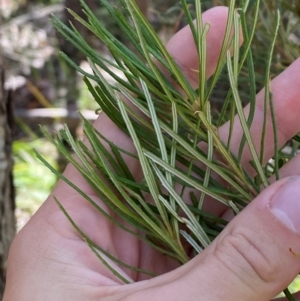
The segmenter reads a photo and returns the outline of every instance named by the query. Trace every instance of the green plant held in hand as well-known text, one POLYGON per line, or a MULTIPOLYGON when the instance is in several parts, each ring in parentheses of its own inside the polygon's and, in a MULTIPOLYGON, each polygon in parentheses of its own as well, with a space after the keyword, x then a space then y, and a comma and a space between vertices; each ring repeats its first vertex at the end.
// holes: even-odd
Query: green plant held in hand
MULTIPOLYGON (((227 221, 205 209, 205 204, 222 205, 232 209, 233 214, 237 214, 268 185, 270 177, 279 178, 279 167, 287 161, 277 138, 276 118, 273 106, 270 68, 277 34, 279 30, 280 16, 278 11, 265 73, 265 98, 263 112, 265 120, 259 145, 255 145, 250 130, 254 118, 256 87, 255 72, 251 47, 260 10, 260 1, 240 1, 238 7, 235 0, 230 1, 228 20, 223 43, 214 75, 208 80, 206 71, 207 51, 206 39, 211 26, 202 22, 202 2, 181 0, 181 6, 193 36, 199 57, 199 64, 193 69, 200 76, 196 89, 188 80, 183 72, 168 52, 151 26, 132 0, 120 0, 125 14, 105 0, 100 0, 132 45, 128 48, 115 38, 95 16, 85 3, 80 1, 87 16, 87 21, 70 11, 75 18, 95 34, 108 48, 114 60, 110 61, 89 46, 73 25, 69 28, 54 16, 53 22, 58 31, 85 54, 93 71, 91 75, 74 64, 66 55, 62 54, 69 64, 83 74, 86 85, 101 109, 120 130, 131 137, 135 148, 131 151, 121 148, 107 139, 83 118, 85 136, 90 147, 73 138, 67 127, 60 131, 54 139, 45 132, 54 145, 81 174, 114 215, 110 215, 74 184, 57 172, 39 155, 40 159, 54 172, 78 192, 111 222, 145 242, 158 251, 183 264, 206 248, 222 230, 227 221), (210 98, 224 70, 226 70, 230 87, 218 117, 212 115, 210 98), (241 72, 246 73, 249 80, 250 109, 246 116, 243 110, 239 87, 241 72), (127 166, 127 158, 136 159, 141 166, 142 174, 138 179, 127 166), (266 137, 273 139, 275 154, 273 158, 264 158, 266 137), (227 141, 221 140, 217 129, 226 119, 229 130, 227 141), (242 140, 233 141, 233 128, 238 122, 243 132, 242 140), (100 72, 100 68, 112 76, 118 84, 110 85, 100 72), (267 131, 267 115, 272 115, 273 131, 267 131), (196 21, 191 20, 190 3, 195 7, 196 21), (76 160, 64 145, 66 140, 76 154, 76 160), (244 162, 244 152, 251 153, 251 161, 244 162), (123 76, 110 72, 111 66, 119 70, 123 76), (252 24, 248 25, 247 18, 250 8, 252 24)), ((153 272, 140 269, 121 261, 99 246, 78 227, 66 209, 56 200, 66 216, 82 236, 95 254, 113 273, 127 284, 128 280, 110 265, 111 260, 128 269, 154 276, 153 272)), ((289 154, 291 158, 298 148, 293 147, 289 154)), ((287 299, 293 300, 291 294, 286 290, 287 299)))

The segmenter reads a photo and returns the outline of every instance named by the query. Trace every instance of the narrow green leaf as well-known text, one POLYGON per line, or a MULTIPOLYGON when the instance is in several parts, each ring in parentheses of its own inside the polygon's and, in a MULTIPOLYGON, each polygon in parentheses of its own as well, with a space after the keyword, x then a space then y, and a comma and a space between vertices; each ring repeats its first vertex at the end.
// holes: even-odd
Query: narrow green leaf
POLYGON ((266 187, 270 184, 269 183, 265 175, 261 164, 258 157, 249 128, 245 117, 240 98, 237 89, 236 84, 234 78, 231 60, 230 54, 228 51, 227 59, 229 76, 231 85, 238 114, 241 124, 242 127, 245 134, 250 151, 256 167, 258 173, 262 180, 264 186, 266 187))

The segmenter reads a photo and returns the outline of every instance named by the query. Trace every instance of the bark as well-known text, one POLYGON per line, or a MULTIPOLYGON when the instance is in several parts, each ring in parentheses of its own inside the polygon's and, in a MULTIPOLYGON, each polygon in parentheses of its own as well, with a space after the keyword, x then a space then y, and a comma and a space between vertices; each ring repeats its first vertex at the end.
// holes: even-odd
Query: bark
POLYGON ((12 177, 12 143, 11 130, 13 121, 12 116, 12 107, 9 98, 4 89, 4 68, 0 51, 0 300, 2 300, 6 277, 6 271, 8 251, 15 233, 15 224, 14 211, 15 207, 14 200, 14 191, 12 177))

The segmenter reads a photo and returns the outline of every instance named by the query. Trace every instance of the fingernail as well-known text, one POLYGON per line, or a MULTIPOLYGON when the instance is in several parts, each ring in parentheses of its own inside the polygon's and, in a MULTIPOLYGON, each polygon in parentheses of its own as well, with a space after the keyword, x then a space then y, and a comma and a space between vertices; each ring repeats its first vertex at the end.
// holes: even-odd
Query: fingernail
POLYGON ((292 177, 284 184, 279 189, 273 196, 269 205, 271 212, 287 227, 291 230, 299 234, 300 234, 300 177, 292 177))

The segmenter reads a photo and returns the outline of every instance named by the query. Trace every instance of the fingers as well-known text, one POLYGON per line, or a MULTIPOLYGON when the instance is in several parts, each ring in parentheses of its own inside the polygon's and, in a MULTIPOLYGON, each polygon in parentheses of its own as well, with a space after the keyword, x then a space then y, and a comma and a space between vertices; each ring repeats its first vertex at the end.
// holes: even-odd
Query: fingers
POLYGON ((222 300, 231 301, 241 300, 246 301, 264 300, 269 301, 287 287, 300 271, 300 257, 295 253, 300 252, 300 177, 291 177, 277 182, 268 188, 255 199, 249 206, 230 222, 224 230, 207 249, 187 264, 173 272, 153 280, 153 285, 148 289, 151 294, 151 300, 162 300, 161 295, 173 301, 180 300, 194 301, 201 299, 216 301, 222 300))
MULTIPOLYGON (((300 58, 273 80, 271 84, 278 134, 278 146, 282 147, 286 142, 300 131, 300 124, 299 120, 300 108, 300 58)), ((253 120, 250 132, 258 154, 260 153, 262 132, 264 120, 264 89, 257 96, 254 119, 253 120)), ((270 109, 268 109, 266 128, 264 156, 264 164, 274 155, 274 134, 270 109)), ((231 151, 237 156, 241 142, 244 132, 241 126, 238 115, 236 116, 234 122, 233 134, 231 140, 231 151)), ((294 159, 280 170, 280 176, 284 177, 292 175, 300 174, 300 159, 294 159)), ((242 157, 241 164, 247 171, 250 175, 254 175, 256 172, 249 162, 253 159, 248 147, 245 147, 242 157)), ((224 211, 224 206, 216 202, 205 203, 205 209, 219 215, 224 211)), ((227 142, 230 129, 229 122, 219 128, 219 134, 222 141, 227 142)), ((246 117, 249 113, 249 104, 244 110, 246 117)), ((275 181, 275 177, 270 179, 271 183, 275 181)))
MULTIPOLYGON (((273 95, 273 99, 277 125, 278 135, 278 143, 279 147, 283 146, 290 138, 297 134, 300 130, 299 116, 300 112, 300 58, 273 80, 271 84, 271 90, 273 95)), ((259 154, 264 118, 264 89, 257 96, 257 101, 254 118, 250 132, 257 151, 259 154)), ((270 110, 268 108, 266 136, 265 143, 264 162, 270 159, 274 153, 274 139, 272 122, 270 110)), ((231 146, 232 152, 237 155, 239 150, 241 140, 243 136, 243 131, 238 118, 236 115, 231 146)), ((245 148, 242 158, 242 165, 246 167, 249 172, 253 174, 255 172, 248 162, 252 159, 249 148, 245 148)), ((223 141, 227 141, 230 125, 227 123, 219 129, 219 133, 223 141)), ((245 115, 248 116, 249 112, 249 105, 245 109, 245 115)))
MULTIPOLYGON (((167 48, 169 52, 194 87, 198 87, 198 73, 194 71, 198 69, 199 61, 198 54, 190 28, 188 26, 184 28, 171 38, 167 45, 167 48)), ((207 78, 213 75, 216 69, 225 33, 228 14, 228 7, 219 6, 211 9, 203 13, 203 24, 210 24, 210 29, 207 36, 207 51, 206 74, 207 78)))

